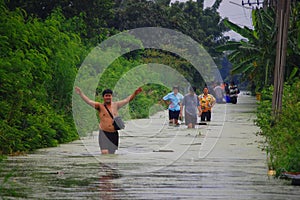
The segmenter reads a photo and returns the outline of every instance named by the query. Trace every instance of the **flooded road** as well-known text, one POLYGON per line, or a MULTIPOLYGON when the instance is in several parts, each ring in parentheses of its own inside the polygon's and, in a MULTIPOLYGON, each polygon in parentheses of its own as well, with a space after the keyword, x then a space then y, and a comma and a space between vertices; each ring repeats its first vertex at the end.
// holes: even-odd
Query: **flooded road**
POLYGON ((261 138, 255 135, 258 129, 253 122, 255 115, 254 111, 256 102, 254 98, 246 95, 241 95, 237 105, 225 104, 217 104, 213 110, 212 121, 207 125, 199 125, 193 130, 187 130, 186 126, 174 127, 167 125, 167 112, 161 112, 148 119, 134 120, 127 122, 126 129, 121 131, 120 148, 116 155, 100 155, 96 132, 80 140, 53 148, 39 149, 37 153, 14 157, 9 157, 6 163, 2 163, 1 182, 4 176, 11 173, 11 177, 1 187, 11 188, 12 193, 0 195, 4 199, 102 199, 106 200, 119 199, 205 199, 299 199, 300 193, 299 187, 291 185, 289 181, 275 179, 267 175, 268 171, 265 152, 260 150, 261 138))

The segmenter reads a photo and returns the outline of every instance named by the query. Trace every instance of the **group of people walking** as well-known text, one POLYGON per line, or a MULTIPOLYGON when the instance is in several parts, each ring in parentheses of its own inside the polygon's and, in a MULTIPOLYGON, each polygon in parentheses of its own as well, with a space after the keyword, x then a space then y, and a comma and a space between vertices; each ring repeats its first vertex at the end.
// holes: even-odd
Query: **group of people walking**
POLYGON ((215 95, 216 99, 216 102, 219 103, 229 103, 236 104, 237 102, 237 98, 240 91, 237 86, 232 80, 229 84, 225 82, 220 84, 221 83, 217 83, 213 88, 213 89, 212 93, 215 95))
POLYGON ((189 87, 189 93, 183 96, 179 91, 179 86, 174 86, 172 91, 162 98, 168 104, 169 104, 168 108, 169 112, 169 125, 179 126, 178 119, 182 119, 184 114, 185 120, 185 124, 190 128, 195 128, 197 121, 197 116, 201 117, 201 121, 211 121, 211 110, 216 102, 216 100, 213 95, 209 94, 208 86, 203 89, 203 93, 197 96, 195 87, 189 87))
POLYGON ((178 119, 183 119, 183 111, 184 109, 185 122, 188 128, 194 128, 197 122, 197 113, 201 117, 201 121, 206 121, 204 120, 210 121, 211 117, 211 109, 215 103, 215 99, 212 95, 208 94, 208 88, 206 87, 204 88, 203 93, 199 96, 197 96, 195 87, 189 87, 189 93, 184 96, 179 92, 179 86, 174 86, 172 91, 162 98, 168 104, 169 104, 168 108, 169 112, 169 125, 179 126, 178 119))
POLYGON ((183 118, 183 112, 185 117, 185 124, 190 128, 194 128, 197 123, 197 115, 199 116, 202 122, 207 121, 211 121, 211 113, 213 106, 217 103, 231 103, 236 104, 239 90, 235 84, 232 81, 229 86, 225 83, 221 84, 217 83, 213 88, 213 92, 210 93, 209 89, 206 85, 203 90, 203 93, 197 96, 195 87, 189 87, 189 93, 183 96, 179 91, 179 86, 174 86, 172 91, 162 98, 168 104, 169 104, 168 108, 169 112, 169 125, 179 126, 178 120, 183 118))
MULTIPOLYGON (((213 90, 216 96, 216 99, 209 91, 209 87, 204 87, 203 93, 198 96, 195 87, 189 87, 189 92, 183 96, 179 91, 179 86, 174 86, 172 91, 162 98, 168 104, 169 116, 169 124, 176 126, 179 126, 179 117, 181 120, 185 116, 185 123, 188 128, 194 128, 197 123, 197 117, 199 116, 202 121, 211 121, 211 113, 213 106, 217 103, 223 102, 224 94, 228 95, 232 103, 237 103, 238 87, 232 83, 227 88, 220 85, 216 85, 213 90)), ((75 92, 89 105, 98 111, 100 120, 99 127, 99 144, 102 154, 114 154, 119 145, 119 133, 114 124, 114 120, 118 115, 118 110, 134 99, 138 94, 142 92, 142 88, 138 88, 133 94, 122 100, 114 102, 113 100, 113 91, 109 89, 104 90, 102 94, 104 101, 103 103, 96 102, 88 98, 79 87, 75 87, 75 92)))

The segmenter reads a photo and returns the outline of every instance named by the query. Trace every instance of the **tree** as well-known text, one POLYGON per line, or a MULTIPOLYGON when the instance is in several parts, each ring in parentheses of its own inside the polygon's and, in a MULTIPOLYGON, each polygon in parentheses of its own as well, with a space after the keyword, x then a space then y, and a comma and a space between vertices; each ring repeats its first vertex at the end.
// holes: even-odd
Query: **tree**
POLYGON ((82 27, 78 27, 77 33, 80 33, 82 39, 88 39, 94 46, 105 39, 110 35, 115 33, 108 25, 107 21, 112 18, 113 18, 114 14, 113 10, 114 6, 114 1, 108 0, 90 0, 86 1, 78 0, 53 0, 49 1, 45 0, 39 1, 41 0, 15 0, 13 1, 7 1, 6 5, 12 10, 18 7, 26 11, 29 15, 33 15, 44 20, 51 15, 53 11, 59 7, 61 8, 63 14, 67 19, 71 19, 75 17, 80 17, 84 22, 84 31, 82 27))
MULTIPOLYGON (((161 27, 179 31, 189 36, 203 46, 219 65, 221 55, 222 54, 214 50, 216 46, 224 43, 229 38, 223 36, 223 32, 227 31, 227 29, 222 22, 222 19, 217 11, 220 1, 217 1, 212 8, 203 9, 203 1, 193 2, 195 1, 189 1, 184 3, 180 2, 176 2, 170 5, 163 4, 159 1, 151 1, 141 0, 137 1, 133 0, 122 1, 119 7, 116 7, 116 14, 110 25, 121 31, 131 29, 143 27, 161 27)), ((197 73, 194 73, 192 80, 200 80, 197 73)), ((191 73, 195 71, 192 70, 191 73)))
POLYGON ((1 107, 0 116, 1 121, 0 126, 0 154, 5 153, 5 154, 19 151, 28 151, 43 147, 52 146, 56 146, 58 143, 70 141, 78 137, 72 121, 70 118, 70 106, 71 108, 70 96, 80 56, 85 50, 82 46, 79 36, 74 33, 68 32, 63 32, 61 29, 64 19, 59 11, 55 13, 44 22, 39 19, 32 16, 28 16, 24 10, 18 8, 14 11, 10 11, 2 4, 0 7, 0 23, 1 27, 0 34, 0 103, 1 107))

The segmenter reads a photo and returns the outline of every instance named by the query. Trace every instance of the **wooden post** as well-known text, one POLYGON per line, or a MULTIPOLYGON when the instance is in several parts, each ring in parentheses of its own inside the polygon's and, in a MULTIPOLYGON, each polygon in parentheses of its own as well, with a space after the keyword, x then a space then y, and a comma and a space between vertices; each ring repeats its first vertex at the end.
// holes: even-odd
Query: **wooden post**
POLYGON ((278 28, 277 35, 276 58, 275 62, 274 79, 274 89, 272 103, 272 107, 274 116, 276 116, 281 112, 282 108, 283 84, 284 86, 284 76, 286 60, 287 41, 289 22, 291 0, 279 0, 277 4, 277 9, 276 24, 278 28))

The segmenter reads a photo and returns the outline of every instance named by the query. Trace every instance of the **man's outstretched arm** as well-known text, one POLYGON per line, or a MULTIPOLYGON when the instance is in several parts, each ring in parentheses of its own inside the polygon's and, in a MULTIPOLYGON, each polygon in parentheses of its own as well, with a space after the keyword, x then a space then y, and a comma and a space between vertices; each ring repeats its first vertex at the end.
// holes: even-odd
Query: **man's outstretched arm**
POLYGON ((98 103, 94 101, 93 101, 86 96, 81 90, 80 88, 76 86, 75 89, 76 92, 86 103, 94 108, 96 108, 98 105, 98 103))
POLYGON ((128 103, 133 100, 136 96, 137 95, 142 92, 142 88, 137 88, 139 89, 135 90, 135 92, 126 98, 122 100, 117 102, 118 104, 118 108, 120 108, 128 103))

